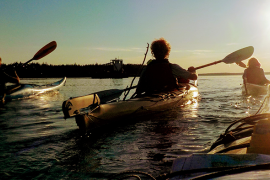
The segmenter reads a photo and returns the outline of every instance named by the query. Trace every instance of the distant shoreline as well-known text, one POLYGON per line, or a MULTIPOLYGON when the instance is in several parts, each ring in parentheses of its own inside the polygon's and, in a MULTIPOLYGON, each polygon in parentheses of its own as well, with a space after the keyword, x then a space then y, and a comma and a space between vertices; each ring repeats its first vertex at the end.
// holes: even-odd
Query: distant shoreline
MULTIPOLYGON (((55 65, 47 64, 31 63, 24 67, 22 67, 22 63, 16 63, 7 65, 2 63, 2 68, 8 70, 14 71, 14 67, 21 78, 42 78, 65 77, 87 77, 95 79, 106 78, 123 78, 132 77, 136 76, 136 77, 140 76, 140 73, 142 69, 142 65, 138 64, 123 64, 121 71, 115 71, 114 66, 106 64, 100 64, 102 65, 97 64, 79 65, 75 64, 71 65, 55 65)), ((240 76, 244 73, 225 73, 227 72, 219 73, 202 73, 198 72, 198 76, 231 76, 233 75, 240 76)), ((265 72, 266 76, 270 74, 270 72, 265 72)))

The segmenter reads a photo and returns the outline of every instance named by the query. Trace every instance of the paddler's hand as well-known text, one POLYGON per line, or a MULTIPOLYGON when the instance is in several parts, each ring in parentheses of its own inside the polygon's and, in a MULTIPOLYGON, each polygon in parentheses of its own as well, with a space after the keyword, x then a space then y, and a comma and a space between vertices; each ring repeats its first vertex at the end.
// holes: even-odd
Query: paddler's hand
POLYGON ((190 73, 189 79, 193 80, 197 80, 198 76, 196 72, 196 69, 192 66, 188 68, 188 70, 191 74, 190 73))
POLYGON ((20 80, 19 76, 17 74, 15 70, 14 72, 16 76, 17 82, 18 85, 20 81, 20 80))
POLYGON ((196 73, 196 69, 192 66, 188 68, 188 71, 192 73, 196 73))

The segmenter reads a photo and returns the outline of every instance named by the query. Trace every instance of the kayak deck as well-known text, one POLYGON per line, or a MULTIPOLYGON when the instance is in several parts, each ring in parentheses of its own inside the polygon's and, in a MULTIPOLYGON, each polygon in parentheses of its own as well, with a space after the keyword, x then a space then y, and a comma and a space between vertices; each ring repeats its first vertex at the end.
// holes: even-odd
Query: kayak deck
POLYGON ((256 124, 260 121, 265 120, 269 120, 270 116, 270 113, 264 113, 262 114, 255 115, 244 118, 243 118, 232 123, 225 131, 213 144, 210 149, 210 150, 209 154, 224 153, 228 153, 227 154, 231 153, 236 154, 243 154, 247 153, 247 149, 250 145, 251 138, 253 133, 254 133, 254 128, 256 124), (232 129, 233 126, 237 126, 236 128, 232 129))

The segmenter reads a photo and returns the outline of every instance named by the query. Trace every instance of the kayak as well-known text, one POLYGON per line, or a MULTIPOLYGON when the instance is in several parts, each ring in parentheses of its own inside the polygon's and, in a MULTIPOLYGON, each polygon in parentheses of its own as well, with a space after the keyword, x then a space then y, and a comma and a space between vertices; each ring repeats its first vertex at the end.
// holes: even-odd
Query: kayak
POLYGON ((267 149, 267 153, 270 154, 270 148, 269 143, 264 143, 262 142, 268 139, 264 139, 270 137, 270 123, 269 119, 270 117, 270 113, 264 113, 262 114, 254 115, 236 121, 231 124, 226 130, 213 144, 210 149, 209 154, 222 153, 245 154, 250 153, 254 153, 258 147, 259 152, 265 154, 267 149), (254 140, 258 141, 253 143, 250 141, 256 141, 254 140), (231 129, 236 126, 237 128, 231 129))
POLYGON ((45 93, 58 90, 64 85, 66 81, 66 77, 65 77, 60 80, 56 82, 49 84, 44 85, 28 84, 22 84, 13 86, 15 90, 10 94, 6 95, 5 100, 5 101, 9 101, 19 99, 28 98, 45 93))
POLYGON ((231 179, 270 179, 270 145, 269 141, 270 137, 270 112, 261 114, 250 116, 233 122, 217 140, 213 144, 207 154, 200 153, 178 158, 174 160, 172 167, 172 172, 170 175, 175 177, 172 179, 189 179, 193 178, 202 179, 209 179, 219 177, 231 179))
POLYGON ((260 85, 249 83, 244 83, 241 88, 242 88, 242 94, 245 95, 252 95, 256 96, 261 95, 267 95, 267 94, 269 90, 269 85, 260 85))
POLYGON ((63 102, 62 108, 65 118, 73 117, 74 115, 77 124, 80 130, 84 132, 101 127, 107 125, 114 124, 119 121, 124 120, 129 121, 140 116, 153 114, 154 113, 166 111, 176 106, 182 106, 193 103, 197 101, 199 96, 197 85, 197 81, 193 84, 187 83, 178 89, 168 92, 163 92, 131 99, 114 101, 108 103, 102 104, 100 102, 102 98, 99 97, 97 93, 92 94, 88 95, 69 99, 63 102), (86 107, 87 112, 80 112, 86 107))

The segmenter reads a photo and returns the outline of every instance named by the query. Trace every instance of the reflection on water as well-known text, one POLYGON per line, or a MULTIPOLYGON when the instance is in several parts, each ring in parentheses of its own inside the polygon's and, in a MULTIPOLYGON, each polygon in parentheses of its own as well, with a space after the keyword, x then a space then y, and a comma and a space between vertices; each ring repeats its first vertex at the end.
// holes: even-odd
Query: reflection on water
MULTIPOLYGON (((114 79, 68 78, 65 86, 57 93, 24 100, 10 102, 4 107, 0 109, 0 157, 2 161, 0 165, 0 171, 1 179, 105 179, 110 175, 127 170, 136 170, 150 173, 155 177, 162 173, 170 170, 173 159, 179 156, 194 153, 206 152, 211 145, 232 121, 256 113, 265 98, 244 97, 241 93, 241 76, 223 76, 215 77, 201 76, 199 82, 200 100, 184 107, 180 106, 162 113, 156 113, 152 116, 146 116, 135 121, 119 124, 92 133, 85 137, 81 137, 74 118, 63 120, 62 102, 71 97, 80 96, 107 89, 123 89, 130 85, 132 78, 114 79)), ((24 83, 36 83, 43 84, 50 83, 57 80, 53 79, 23 79, 24 83)), ((136 86, 138 78, 134 83, 136 86)))

